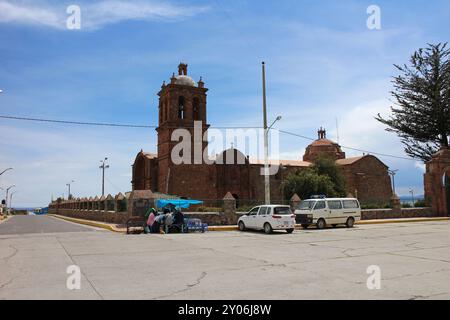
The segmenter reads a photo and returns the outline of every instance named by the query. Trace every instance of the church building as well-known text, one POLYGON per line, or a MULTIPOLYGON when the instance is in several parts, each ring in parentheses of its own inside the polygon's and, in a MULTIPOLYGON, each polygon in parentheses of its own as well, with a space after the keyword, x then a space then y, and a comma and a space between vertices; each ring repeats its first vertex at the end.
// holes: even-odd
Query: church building
MULTIPOLYGON (((173 74, 169 83, 163 82, 161 89, 158 93, 159 99, 159 111, 157 133, 158 139, 157 154, 140 151, 135 158, 132 175, 132 190, 146 190, 202 200, 208 205, 214 206, 229 191, 235 197, 238 203, 262 203, 264 199, 264 176, 260 174, 264 162, 251 160, 241 152, 233 147, 224 151, 211 161, 212 163, 195 164, 193 160, 188 164, 177 164, 172 161, 171 154, 178 141, 170 141, 175 129, 185 129, 191 133, 193 149, 198 147, 205 151, 208 143, 204 140, 194 141, 194 122, 201 123, 201 133, 207 137, 209 125, 207 119, 207 89, 201 78, 197 83, 188 75, 187 64, 181 63, 178 68, 178 75, 173 74), (229 159, 233 158, 232 165, 222 159, 229 159)), ((346 181, 347 192, 358 198, 362 203, 384 204, 389 202, 392 192, 391 182, 386 165, 373 155, 364 155, 359 157, 347 158, 338 144, 326 138, 326 131, 321 128, 318 132, 318 138, 307 147, 302 160, 281 160, 278 172, 270 177, 272 203, 280 202, 284 197, 281 188, 281 184, 284 178, 297 171, 309 167, 317 156, 324 154, 335 160, 341 169, 346 181)))

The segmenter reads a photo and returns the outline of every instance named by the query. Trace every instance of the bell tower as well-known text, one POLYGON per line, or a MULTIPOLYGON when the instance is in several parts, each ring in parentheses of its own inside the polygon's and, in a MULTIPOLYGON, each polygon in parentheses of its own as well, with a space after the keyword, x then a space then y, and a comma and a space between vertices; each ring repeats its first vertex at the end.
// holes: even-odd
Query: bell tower
MULTIPOLYGON (((173 132, 178 129, 185 129, 189 131, 191 136, 191 153, 193 153, 194 147, 194 123, 200 120, 202 136, 209 127, 207 123, 206 104, 207 90, 201 77, 197 84, 188 74, 188 65, 185 63, 180 63, 178 67, 178 75, 173 74, 168 84, 164 81, 158 94, 159 98, 159 116, 157 132, 158 136, 158 165, 159 169, 158 180, 158 192, 169 192, 170 169, 174 164, 171 158, 172 148, 180 142, 171 140, 173 132)), ((203 142, 200 138, 202 152, 207 146, 207 142, 203 142)), ((191 154, 191 163, 193 163, 193 154, 191 154)))

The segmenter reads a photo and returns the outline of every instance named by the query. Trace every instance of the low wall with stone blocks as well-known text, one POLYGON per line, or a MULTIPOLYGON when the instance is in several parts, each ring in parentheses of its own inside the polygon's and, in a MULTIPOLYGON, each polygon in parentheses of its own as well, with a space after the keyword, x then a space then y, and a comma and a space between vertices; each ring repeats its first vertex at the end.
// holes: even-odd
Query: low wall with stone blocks
MULTIPOLYGON (((49 206, 49 214, 57 214, 69 217, 89 220, 110 223, 125 224, 128 219, 133 216, 143 216, 148 209, 155 206, 155 201, 161 195, 155 195, 149 190, 137 190, 125 195, 119 194, 114 197, 110 195, 106 197, 85 198, 66 200, 59 200, 52 202, 49 206)), ((183 212, 187 218, 197 218, 210 225, 235 225, 240 215, 236 211, 236 201, 229 191, 222 200, 222 212, 183 212)))
POLYGON ((127 220, 128 220, 130 216, 128 212, 96 211, 79 210, 69 209, 64 209, 54 210, 50 209, 49 212, 51 214, 56 214, 74 218, 89 220, 101 222, 120 224, 125 224, 127 220))
MULTIPOLYGON (((159 197, 148 190, 137 190, 125 195, 119 194, 114 197, 110 196, 98 198, 85 198, 66 201, 56 201, 49 205, 49 213, 62 215, 70 217, 110 223, 125 224, 128 219, 133 216, 143 216, 149 207, 154 206, 155 200, 159 197)), ((187 218, 197 218, 210 225, 236 225, 239 218, 244 213, 236 211, 236 200, 229 191, 222 200, 222 208, 221 212, 183 212, 187 218)), ((434 213, 431 208, 399 208, 400 202, 394 201, 395 209, 374 209, 362 210, 361 220, 406 218, 425 217, 435 217, 439 215, 434 213)), ((294 195, 291 200, 291 207, 294 209, 301 200, 298 196, 294 195)))
POLYGON ((402 208, 398 210, 386 209, 370 209, 361 211, 361 220, 385 219, 406 218, 431 217, 436 217, 439 215, 432 212, 431 208, 426 207, 424 208, 402 208))

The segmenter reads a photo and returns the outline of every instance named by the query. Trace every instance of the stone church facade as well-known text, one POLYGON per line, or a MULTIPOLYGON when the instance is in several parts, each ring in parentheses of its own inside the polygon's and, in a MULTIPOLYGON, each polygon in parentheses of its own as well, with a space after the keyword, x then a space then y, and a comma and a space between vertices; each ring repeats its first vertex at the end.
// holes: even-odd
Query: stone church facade
MULTIPOLYGON (((161 89, 158 93, 159 99, 159 115, 157 131, 158 139, 157 154, 148 153, 141 150, 137 155, 133 164, 132 181, 132 190, 147 190, 202 200, 208 205, 213 205, 229 191, 237 199, 237 203, 261 203, 264 198, 264 176, 260 174, 263 165, 262 161, 252 161, 239 150, 232 148, 224 151, 208 164, 195 164, 192 154, 190 164, 175 164, 171 158, 171 153, 178 141, 170 141, 175 129, 185 129, 191 133, 193 148, 207 149, 207 141, 194 141, 194 122, 201 122, 200 131, 206 138, 209 125, 207 119, 207 89, 201 78, 197 83, 188 74, 186 64, 181 63, 178 68, 178 75, 173 74, 169 83, 163 82, 161 89), (226 164, 230 161, 217 161, 233 158, 232 164, 226 164)), ((285 198, 281 189, 282 180, 288 175, 312 165, 315 157, 324 154, 335 160, 341 169, 346 180, 347 192, 357 197, 362 203, 387 204, 392 196, 392 188, 387 166, 373 155, 365 155, 360 157, 346 158, 338 144, 326 138, 325 129, 320 129, 316 140, 308 146, 302 160, 281 160, 278 172, 270 177, 272 202, 278 202, 285 198)))

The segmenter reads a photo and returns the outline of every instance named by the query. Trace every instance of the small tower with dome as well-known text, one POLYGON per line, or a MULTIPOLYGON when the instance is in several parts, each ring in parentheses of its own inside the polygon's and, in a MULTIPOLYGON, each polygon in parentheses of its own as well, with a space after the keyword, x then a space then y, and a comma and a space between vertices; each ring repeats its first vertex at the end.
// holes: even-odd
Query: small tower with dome
POLYGON ((312 162, 320 155, 324 155, 334 160, 345 159, 345 152, 342 151, 340 145, 326 138, 326 130, 321 127, 318 131, 318 139, 314 141, 314 142, 307 146, 305 153, 303 157, 303 161, 312 162))

